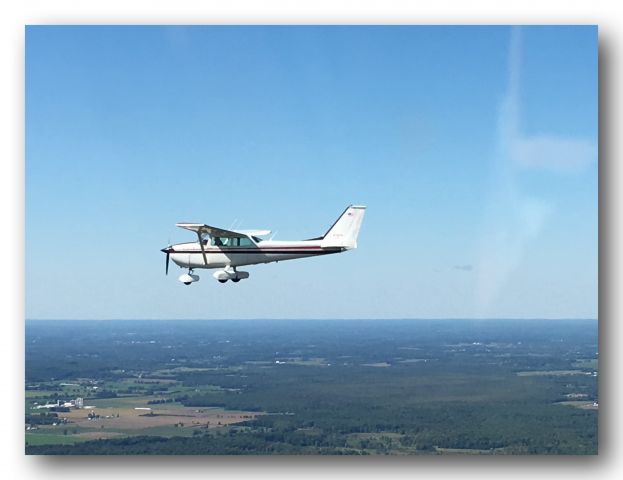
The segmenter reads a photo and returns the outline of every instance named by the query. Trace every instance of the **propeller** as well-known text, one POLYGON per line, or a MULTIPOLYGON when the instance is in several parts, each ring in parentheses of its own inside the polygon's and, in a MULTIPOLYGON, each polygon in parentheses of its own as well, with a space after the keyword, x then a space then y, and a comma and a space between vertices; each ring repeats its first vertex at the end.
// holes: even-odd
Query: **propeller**
POLYGON ((170 254, 173 250, 173 249, 169 242, 169 245, 165 248, 161 249, 161 253, 162 252, 166 254, 165 269, 165 275, 168 275, 169 266, 170 258, 170 254))
POLYGON ((170 254, 173 250, 171 243, 171 236, 169 233, 168 244, 167 242, 167 247, 163 249, 161 249, 162 252, 166 254, 165 269, 165 275, 168 275, 169 266, 170 258, 170 254))

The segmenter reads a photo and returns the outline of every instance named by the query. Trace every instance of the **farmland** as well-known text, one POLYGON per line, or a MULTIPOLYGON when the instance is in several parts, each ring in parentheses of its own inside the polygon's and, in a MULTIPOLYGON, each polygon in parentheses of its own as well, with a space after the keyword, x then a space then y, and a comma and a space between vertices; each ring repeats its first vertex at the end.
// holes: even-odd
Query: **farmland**
POLYGON ((35 454, 351 454, 361 455, 466 454, 593 454, 597 452, 598 376, 597 321, 257 321, 176 321, 28 322, 26 330, 26 453, 35 454), (80 397, 82 409, 70 405, 80 397))

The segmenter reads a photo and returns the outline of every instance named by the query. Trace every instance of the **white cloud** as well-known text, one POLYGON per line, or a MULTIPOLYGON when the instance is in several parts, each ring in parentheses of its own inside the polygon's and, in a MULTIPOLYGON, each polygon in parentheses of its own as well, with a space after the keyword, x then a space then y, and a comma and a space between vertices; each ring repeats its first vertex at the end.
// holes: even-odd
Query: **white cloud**
POLYGON ((521 29, 515 26, 512 30, 509 52, 509 75, 508 92, 501 104, 498 122, 497 152, 494 167, 495 176, 492 183, 485 226, 481 241, 479 260, 477 265, 478 279, 476 300, 481 315, 487 314, 510 277, 521 263, 529 243, 540 235, 549 218, 555 213, 554 204, 549 200, 532 196, 522 191, 519 176, 522 170, 550 171, 561 174, 579 173, 585 170, 597 160, 597 146, 583 139, 542 134, 529 137, 521 132, 519 93, 521 58, 521 29))
POLYGON ((534 168, 563 173, 580 173, 597 161, 597 147, 590 142, 579 139, 542 135, 530 138, 522 137, 512 140, 511 150, 512 160, 516 165, 526 168, 534 168))

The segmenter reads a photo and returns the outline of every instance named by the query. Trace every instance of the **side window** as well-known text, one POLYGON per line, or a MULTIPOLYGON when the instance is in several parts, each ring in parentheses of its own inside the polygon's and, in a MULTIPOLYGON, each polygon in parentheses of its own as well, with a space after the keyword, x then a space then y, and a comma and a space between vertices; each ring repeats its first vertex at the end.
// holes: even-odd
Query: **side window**
POLYGON ((247 247, 252 246, 252 243, 250 239, 245 237, 246 238, 239 238, 239 246, 243 247, 247 247))
POLYGON ((227 247, 246 247, 253 246, 253 242, 249 238, 231 237, 212 237, 210 243, 212 246, 227 247))

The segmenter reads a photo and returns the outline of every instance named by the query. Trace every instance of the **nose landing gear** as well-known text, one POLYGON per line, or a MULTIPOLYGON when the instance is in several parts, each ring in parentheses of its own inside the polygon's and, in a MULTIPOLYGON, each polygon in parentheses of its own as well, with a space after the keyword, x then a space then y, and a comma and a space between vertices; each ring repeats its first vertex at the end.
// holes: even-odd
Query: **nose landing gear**
POLYGON ((178 279, 178 280, 186 285, 189 285, 200 280, 199 276, 192 273, 194 271, 191 269, 189 269, 188 273, 181 275, 178 279))

